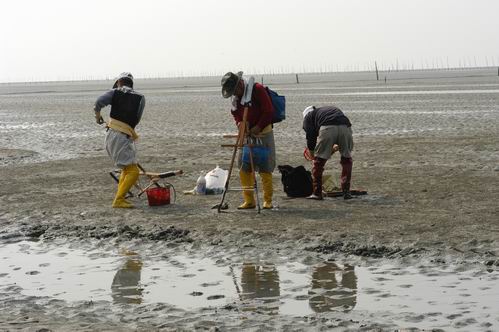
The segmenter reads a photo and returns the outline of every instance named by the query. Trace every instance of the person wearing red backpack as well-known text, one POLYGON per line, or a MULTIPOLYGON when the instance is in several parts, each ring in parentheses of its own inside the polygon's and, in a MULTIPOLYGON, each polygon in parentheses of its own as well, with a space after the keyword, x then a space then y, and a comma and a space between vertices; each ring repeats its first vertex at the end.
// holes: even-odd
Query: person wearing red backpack
POLYGON ((354 145, 352 135, 351 122, 343 113, 340 109, 333 105, 321 107, 309 106, 303 112, 303 128, 306 134, 307 147, 306 154, 313 162, 312 174, 313 182, 313 194, 307 198, 319 200, 323 200, 322 185, 322 177, 325 165, 335 151, 339 149, 341 156, 340 164, 342 165, 342 171, 340 179, 344 199, 351 199, 350 186, 353 162, 351 155, 354 145))
MULTIPOLYGON (((267 156, 255 164, 255 170, 259 172, 263 186, 263 194, 264 198, 263 209, 269 209, 273 208, 272 202, 273 192, 272 172, 274 171, 276 163, 275 152, 275 146, 272 122, 274 112, 272 102, 264 86, 258 83, 254 83, 252 89, 247 89, 247 81, 242 76, 242 71, 236 74, 232 72, 228 72, 223 77, 221 81, 222 89, 222 96, 225 98, 232 98, 232 104, 231 113, 238 127, 242 123, 245 106, 241 102, 246 91, 251 91, 251 102, 248 106, 247 120, 249 125, 249 131, 250 137, 257 140, 259 145, 265 149, 267 156)), ((243 158, 243 153, 240 153, 238 159, 240 179, 242 187, 253 187, 253 182, 254 176, 251 172, 251 166, 249 162, 243 158)), ((240 209, 254 209, 256 206, 253 191, 243 191, 244 203, 237 208, 240 209)))

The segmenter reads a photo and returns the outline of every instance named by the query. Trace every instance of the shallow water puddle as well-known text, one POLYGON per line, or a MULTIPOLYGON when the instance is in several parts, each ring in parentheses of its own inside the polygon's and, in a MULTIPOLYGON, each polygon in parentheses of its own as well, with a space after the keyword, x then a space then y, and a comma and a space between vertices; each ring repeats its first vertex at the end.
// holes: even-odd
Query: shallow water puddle
POLYGON ((20 286, 22 295, 54 298, 69 301, 109 301, 117 304, 166 303, 188 310, 211 306, 234 305, 245 311, 301 316, 332 311, 378 313, 382 316, 391 316, 391 320, 415 323, 419 326, 430 326, 436 323, 446 325, 450 319, 471 319, 489 322, 493 326, 498 324, 499 273, 478 271, 457 272, 433 267, 405 268, 387 265, 360 267, 330 262, 309 266, 296 262, 274 264, 260 261, 229 265, 217 263, 209 259, 200 259, 181 256, 168 257, 161 260, 152 260, 133 252, 118 252, 88 251, 66 248, 50 248, 34 242, 22 242, 0 246, 0 289, 14 285, 20 286))

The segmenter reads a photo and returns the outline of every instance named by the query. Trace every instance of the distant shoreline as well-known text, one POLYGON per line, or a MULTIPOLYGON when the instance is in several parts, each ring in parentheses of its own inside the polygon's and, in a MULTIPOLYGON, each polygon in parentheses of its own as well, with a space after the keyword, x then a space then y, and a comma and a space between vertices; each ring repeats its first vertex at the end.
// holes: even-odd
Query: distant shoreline
MULTIPOLYGON (((499 66, 487 66, 482 67, 460 67, 438 68, 393 69, 380 69, 379 74, 398 73, 445 72, 457 72, 462 71, 466 72, 473 71, 491 71, 491 75, 499 76, 499 66)), ((286 72, 248 73, 249 76, 262 77, 267 77, 305 75, 303 76, 314 75, 355 75, 360 74, 375 73, 375 70, 360 70, 358 71, 331 71, 299 72, 286 72)), ((95 78, 91 77, 89 78, 74 79, 52 80, 15 81, 4 81, 0 82, 0 85, 18 85, 39 84, 62 83, 104 82, 110 82, 114 80, 114 78, 95 78)), ((210 75, 163 76, 159 77, 145 76, 137 76, 136 79, 145 81, 154 80, 175 80, 198 79, 206 79, 219 78, 223 74, 221 71, 220 75, 210 75)), ((382 74, 379 80, 382 80, 382 74)))

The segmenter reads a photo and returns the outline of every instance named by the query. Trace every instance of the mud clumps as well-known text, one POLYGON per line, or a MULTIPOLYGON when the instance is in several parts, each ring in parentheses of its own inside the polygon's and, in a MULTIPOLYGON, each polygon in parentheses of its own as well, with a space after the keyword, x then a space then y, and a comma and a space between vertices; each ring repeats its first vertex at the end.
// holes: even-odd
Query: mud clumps
POLYGON ((156 241, 166 241, 189 242, 193 241, 187 236, 191 231, 177 228, 173 225, 166 228, 161 226, 146 229, 140 226, 133 227, 128 225, 125 225, 114 228, 106 229, 103 233, 100 227, 96 227, 96 229, 90 232, 91 237, 100 238, 106 238, 113 237, 128 239, 146 239, 156 241))
POLYGON ((363 257, 374 258, 394 257, 395 256, 403 257, 415 254, 425 250, 422 248, 408 248, 402 249, 398 247, 392 248, 386 246, 366 245, 359 245, 350 242, 346 243, 342 241, 336 241, 334 242, 329 242, 313 247, 306 248, 306 250, 325 254, 338 253, 363 257))
POLYGON ((497 260, 489 260, 484 263, 486 266, 490 267, 494 266, 499 267, 499 259, 497 260))
POLYGON ((132 239, 146 239, 155 241, 193 242, 189 236, 190 232, 189 230, 177 228, 173 225, 168 227, 160 226, 147 227, 123 225, 114 226, 94 225, 70 225, 64 226, 56 224, 37 224, 35 225, 24 225, 20 232, 16 232, 11 234, 3 234, 4 237, 22 237, 52 239, 64 237, 101 239, 114 238, 127 240, 132 239))
POLYGON ((38 238, 42 236, 46 232, 49 227, 48 225, 42 224, 36 224, 38 225, 30 226, 29 226, 22 230, 22 234, 23 232, 25 236, 31 238, 38 238))
POLYGON ((164 241, 179 240, 177 239, 183 240, 187 240, 184 242, 191 242, 191 240, 187 238, 187 237, 190 232, 189 230, 185 230, 176 228, 173 226, 168 227, 170 228, 164 229, 160 229, 156 231, 154 231, 148 234, 147 237, 149 240, 160 241, 164 241))

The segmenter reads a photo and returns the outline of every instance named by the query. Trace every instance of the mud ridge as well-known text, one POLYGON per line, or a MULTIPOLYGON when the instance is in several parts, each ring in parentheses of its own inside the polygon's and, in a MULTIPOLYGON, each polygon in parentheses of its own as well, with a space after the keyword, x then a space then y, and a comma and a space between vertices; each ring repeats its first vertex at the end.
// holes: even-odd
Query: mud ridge
POLYGON ((305 250, 325 254, 339 253, 369 258, 389 258, 413 256, 418 253, 426 252, 426 248, 405 248, 395 247, 393 248, 382 245, 360 245, 351 242, 335 241, 333 242, 329 242, 312 247, 305 248, 305 250))
POLYGON ((19 229, 10 231, 6 230, 0 233, 0 239, 9 240, 19 240, 23 238, 52 240, 65 237, 69 238, 73 237, 82 238, 103 239, 112 238, 122 240, 142 239, 154 241, 192 242, 192 239, 189 237, 190 231, 172 226, 163 226, 155 225, 145 228, 141 226, 117 225, 118 226, 96 225, 63 225, 44 223, 45 224, 26 225, 22 225, 19 229))

